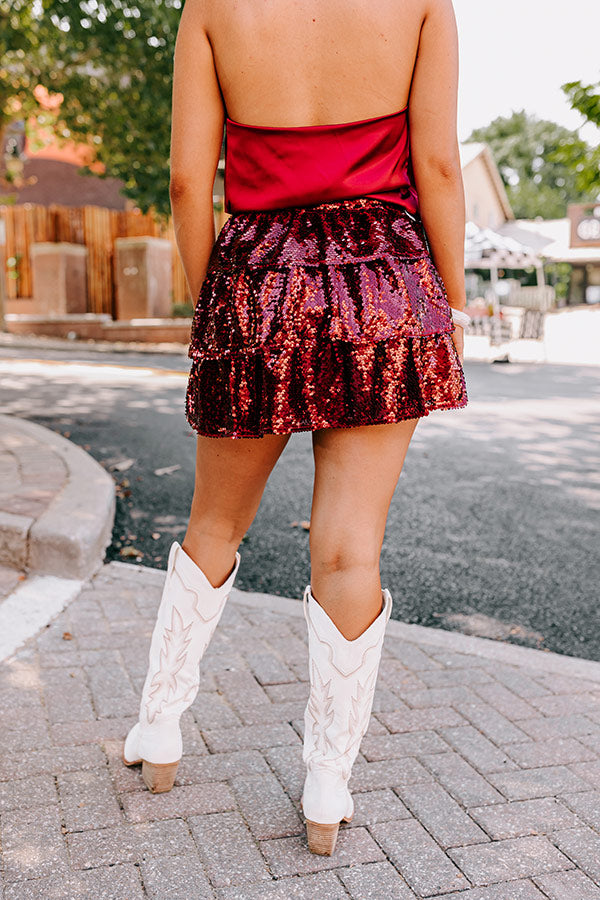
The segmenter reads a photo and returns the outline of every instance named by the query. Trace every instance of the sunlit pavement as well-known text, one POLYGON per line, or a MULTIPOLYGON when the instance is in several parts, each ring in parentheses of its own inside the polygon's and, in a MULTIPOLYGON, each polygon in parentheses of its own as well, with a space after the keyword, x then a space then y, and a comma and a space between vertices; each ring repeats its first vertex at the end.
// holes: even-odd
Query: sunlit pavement
MULTIPOLYGON (((419 424, 393 501, 382 556, 382 581, 392 590, 395 617, 406 621, 457 629, 600 660, 600 632, 597 622, 599 476, 598 471, 600 370, 596 367, 521 364, 499 365, 468 361, 466 367, 470 404, 465 410, 433 413, 419 424)), ((118 485, 118 510, 110 557, 164 567, 171 539, 183 536, 193 487, 195 440, 182 412, 188 362, 183 356, 113 355, 100 366, 84 360, 76 364, 33 362, 16 358, 0 362, 0 409, 50 426, 85 447, 110 471, 118 485)), ((270 480, 258 516, 241 548, 240 587, 290 597, 299 596, 309 576, 308 533, 296 524, 309 519, 312 463, 310 434, 293 436, 270 480)))
POLYGON ((588 309, 565 309, 547 315, 544 324, 544 334, 540 340, 520 339, 494 347, 486 336, 465 335, 465 359, 491 361, 500 357, 506 357, 513 362, 548 363, 572 365, 591 365, 600 366, 600 308, 593 307, 588 309))

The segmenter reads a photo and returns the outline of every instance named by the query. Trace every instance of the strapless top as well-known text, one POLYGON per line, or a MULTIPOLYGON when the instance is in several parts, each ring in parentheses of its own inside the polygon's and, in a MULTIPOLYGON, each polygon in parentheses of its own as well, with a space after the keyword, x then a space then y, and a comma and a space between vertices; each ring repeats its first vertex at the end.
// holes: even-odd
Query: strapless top
POLYGON ((355 122, 305 126, 262 126, 242 124, 226 117, 225 191, 225 210, 230 213, 298 207, 359 197, 370 197, 391 202, 414 214, 418 209, 418 199, 412 173, 408 127, 408 106, 399 112, 355 122))

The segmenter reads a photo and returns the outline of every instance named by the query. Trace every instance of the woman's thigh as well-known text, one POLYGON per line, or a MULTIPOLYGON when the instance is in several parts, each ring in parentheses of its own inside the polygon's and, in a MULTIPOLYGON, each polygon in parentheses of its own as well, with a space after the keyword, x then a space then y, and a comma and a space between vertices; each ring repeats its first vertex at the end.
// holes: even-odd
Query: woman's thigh
POLYGON ((222 523, 225 527, 230 523, 243 534, 251 523, 258 508, 267 480, 290 436, 286 435, 266 435, 261 438, 219 438, 198 436, 197 443, 194 493, 192 504, 192 518, 222 523))
POLYGON ((182 547, 215 587, 224 583, 233 566, 235 551, 254 518, 269 476, 288 440, 290 435, 277 436, 269 435, 262 438, 244 439, 198 437, 197 443, 195 485, 188 527, 182 547))
POLYGON ((366 564, 378 565, 380 551, 389 507, 418 419, 411 419, 399 423, 362 426, 345 429, 326 429, 313 432, 313 445, 315 476, 311 517, 311 564, 329 569, 343 566, 354 560, 366 564))

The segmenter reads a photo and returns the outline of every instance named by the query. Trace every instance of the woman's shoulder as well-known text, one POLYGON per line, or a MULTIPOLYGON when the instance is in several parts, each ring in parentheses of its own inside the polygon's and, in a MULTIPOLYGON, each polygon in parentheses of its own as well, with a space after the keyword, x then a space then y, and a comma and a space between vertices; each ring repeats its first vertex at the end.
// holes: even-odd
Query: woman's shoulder
POLYGON ((213 0, 185 0, 185 15, 197 25, 207 30, 214 19, 217 11, 218 3, 213 0))
POLYGON ((453 0, 422 0, 423 5, 427 11, 452 12, 454 11, 453 0))
POLYGON ((423 14, 424 18, 428 16, 439 18, 440 21, 454 21, 454 9, 453 0, 421 0, 423 7, 423 14))

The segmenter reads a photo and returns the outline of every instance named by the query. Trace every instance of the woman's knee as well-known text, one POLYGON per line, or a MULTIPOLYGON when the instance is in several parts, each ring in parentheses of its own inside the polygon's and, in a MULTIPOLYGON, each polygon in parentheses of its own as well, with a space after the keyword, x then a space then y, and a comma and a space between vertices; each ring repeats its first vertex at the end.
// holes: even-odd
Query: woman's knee
POLYGON ((246 533, 252 522, 255 513, 254 504, 252 509, 244 510, 238 508, 229 514, 223 510, 210 509, 201 505, 192 504, 189 522, 188 530, 195 540, 199 540, 203 538, 237 547, 246 533))
POLYGON ((367 535, 344 529, 319 533, 313 531, 311 522, 310 543, 311 565, 312 573, 325 576, 360 570, 372 572, 378 571, 381 546, 375 535, 367 535))

